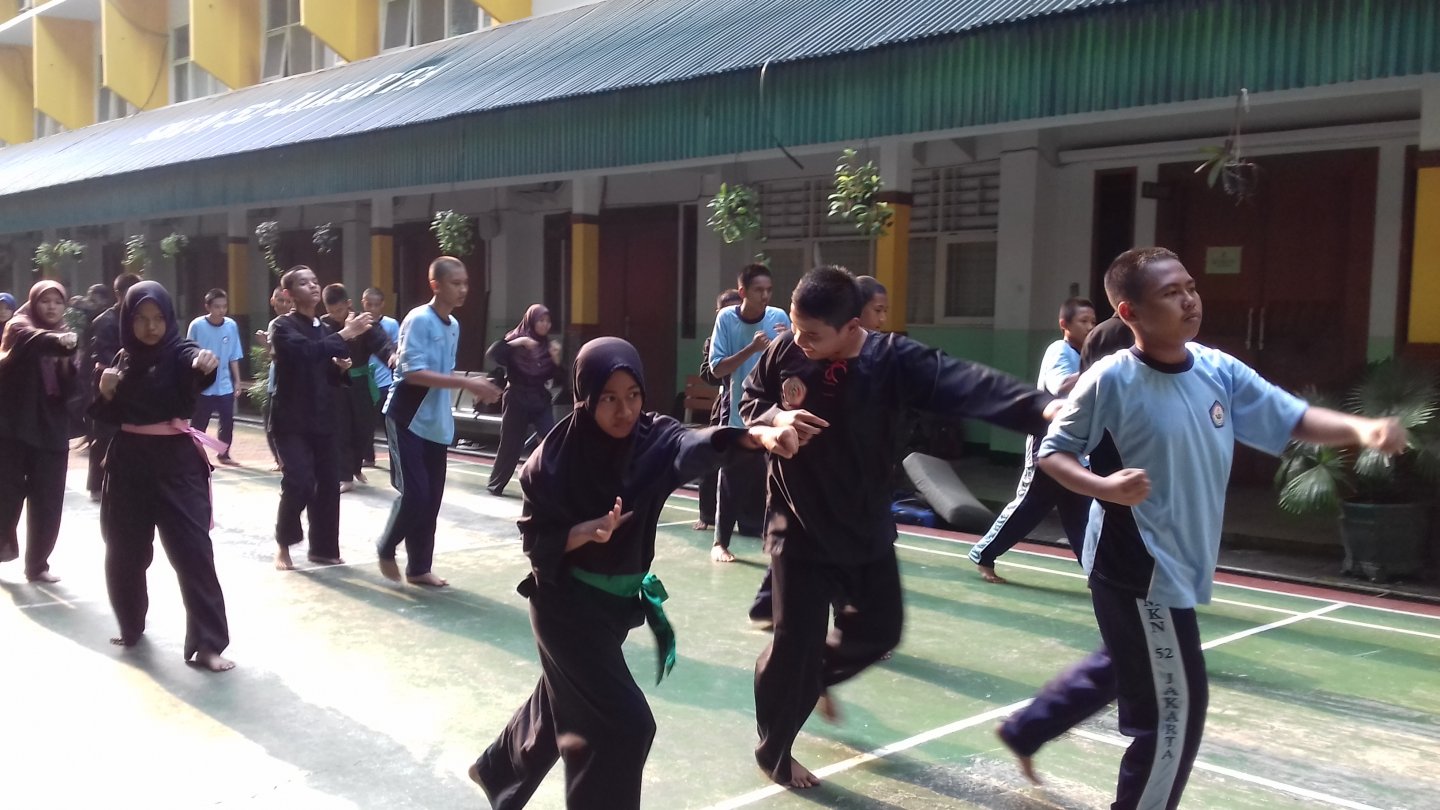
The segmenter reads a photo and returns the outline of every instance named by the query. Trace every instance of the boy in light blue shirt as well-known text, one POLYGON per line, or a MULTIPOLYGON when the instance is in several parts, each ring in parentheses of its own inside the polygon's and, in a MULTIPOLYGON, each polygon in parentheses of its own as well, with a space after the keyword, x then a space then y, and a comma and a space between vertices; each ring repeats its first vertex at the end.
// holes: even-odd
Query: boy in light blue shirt
POLYGON ((1038 466, 1066 488, 1094 499, 1083 557, 1103 647, 1050 682, 1027 708, 1007 719, 997 734, 1018 758, 1024 775, 1035 780, 1031 757, 1044 744, 1116 699, 1123 733, 1133 739, 1122 760, 1114 808, 1175 808, 1180 802, 1201 738, 1208 702, 1208 683, 1194 607, 1209 602, 1219 547, 1225 493, 1235 440, 1276 455, 1293 439, 1326 445, 1359 445, 1395 454, 1406 447, 1406 432, 1395 419, 1367 419, 1311 406, 1269 383, 1234 357, 1192 342, 1200 329, 1202 309, 1195 282, 1174 253, 1162 248, 1130 249, 1115 260, 1105 276, 1105 290, 1120 317, 1134 331, 1136 346, 1098 361, 1080 379, 1040 447, 1038 466), (1088 453, 1092 465, 1087 469, 1080 460, 1088 453))
POLYGON ((216 288, 208 291, 205 296, 206 316, 196 318, 189 324, 187 338, 214 353, 221 363, 221 372, 217 373, 213 384, 200 393, 190 427, 203 432, 207 431, 212 415, 219 415, 219 440, 226 446, 216 459, 223 465, 237 465, 230 455, 230 447, 233 441, 233 432, 235 401, 241 394, 239 365, 245 354, 236 322, 228 316, 228 297, 225 290, 216 288))
POLYGON ((463 304, 468 294, 468 273, 462 261, 443 255, 429 266, 429 283, 434 295, 429 303, 409 311, 399 329, 395 377, 385 408, 392 483, 401 494, 393 504, 390 519, 377 545, 380 572, 397 583, 402 578, 395 556, 401 541, 407 548, 406 582, 442 588, 449 583, 431 571, 437 521, 446 479, 446 454, 454 436, 454 420, 448 391, 458 388, 468 389, 478 401, 493 402, 500 398, 501 390, 484 378, 454 375, 460 326, 452 311, 463 304))
MULTIPOLYGON (((729 390, 727 424, 733 427, 744 427, 739 411, 744 381, 770 343, 791 325, 784 310, 769 305, 774 289, 770 269, 761 263, 744 267, 738 277, 738 288, 743 301, 738 305, 718 311, 710 340, 709 364, 714 376, 724 379, 729 390)), ((729 550, 731 536, 737 522, 744 534, 759 535, 763 518, 765 469, 763 456, 759 454, 734 454, 719 471, 712 557, 715 562, 731 562, 736 558, 729 550)))

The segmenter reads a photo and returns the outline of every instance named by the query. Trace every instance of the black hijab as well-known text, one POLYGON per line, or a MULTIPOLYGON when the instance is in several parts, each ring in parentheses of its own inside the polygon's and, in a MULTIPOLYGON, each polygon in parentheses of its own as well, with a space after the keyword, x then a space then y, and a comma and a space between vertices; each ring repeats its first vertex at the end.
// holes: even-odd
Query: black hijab
MULTIPOLYGON (((600 517, 609 512, 618 496, 628 512, 634 499, 670 475, 679 448, 670 433, 684 429, 674 420, 659 420, 650 412, 641 413, 630 435, 620 440, 607 434, 595 421, 594 412, 600 393, 613 373, 624 370, 632 375, 643 392, 645 386, 643 366, 635 347, 620 338, 604 337, 585 343, 576 357, 574 371, 575 409, 555 426, 526 464, 520 476, 527 504, 520 524, 534 568, 545 579, 557 569, 564 552, 564 539, 573 525, 600 517)), ((649 562, 634 554, 637 541, 648 549, 655 527, 638 516, 620 527, 608 544, 588 544, 573 552, 571 559, 585 568, 602 573, 642 573, 649 562), (635 571, 611 571, 611 567, 629 567, 640 565, 635 571), (613 566, 603 558, 612 558, 613 566)))
POLYGON ((538 384, 555 375, 558 369, 550 353, 550 346, 547 336, 540 336, 536 330, 536 325, 541 318, 549 318, 550 312, 543 304, 534 304, 529 307, 518 325, 507 333, 504 339, 509 346, 508 356, 504 364, 510 369, 512 376, 524 381, 538 384), (517 345, 515 341, 522 338, 528 339, 526 346, 517 345))
POLYGON ((129 370, 143 372, 164 359, 174 357, 177 349, 183 342, 176 317, 172 297, 162 285, 154 281, 142 281, 130 287, 121 303, 120 314, 120 342, 126 353, 129 370), (134 322, 139 308, 148 300, 156 305, 165 321, 165 332, 160 342, 153 346, 149 346, 140 341, 134 331, 134 322))

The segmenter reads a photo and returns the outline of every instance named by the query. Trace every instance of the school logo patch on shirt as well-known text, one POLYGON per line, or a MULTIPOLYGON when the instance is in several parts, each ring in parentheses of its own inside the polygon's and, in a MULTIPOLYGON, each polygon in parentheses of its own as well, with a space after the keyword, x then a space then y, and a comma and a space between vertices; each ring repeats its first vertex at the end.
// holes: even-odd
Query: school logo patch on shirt
POLYGON ((782 407, 793 410, 801 408, 807 395, 807 388, 804 382, 798 377, 789 377, 782 382, 782 407))
POLYGON ((1210 406, 1209 413, 1210 419, 1215 428, 1219 429, 1224 427, 1226 422, 1226 412, 1224 406, 1217 400, 1210 406))

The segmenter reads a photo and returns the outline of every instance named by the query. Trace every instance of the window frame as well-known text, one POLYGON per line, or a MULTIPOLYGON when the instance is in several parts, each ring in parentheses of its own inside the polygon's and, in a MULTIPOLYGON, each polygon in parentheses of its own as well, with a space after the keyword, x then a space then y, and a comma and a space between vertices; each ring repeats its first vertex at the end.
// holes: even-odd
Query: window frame
MULTIPOLYGON (((936 234, 934 285, 932 302, 934 317, 931 325, 939 327, 993 327, 995 322, 996 301, 992 297, 989 316, 946 316, 945 305, 948 281, 948 261, 950 249, 954 245, 992 243, 998 245, 998 229, 981 229, 936 234)), ((996 288, 998 295, 998 250, 995 270, 996 288)))

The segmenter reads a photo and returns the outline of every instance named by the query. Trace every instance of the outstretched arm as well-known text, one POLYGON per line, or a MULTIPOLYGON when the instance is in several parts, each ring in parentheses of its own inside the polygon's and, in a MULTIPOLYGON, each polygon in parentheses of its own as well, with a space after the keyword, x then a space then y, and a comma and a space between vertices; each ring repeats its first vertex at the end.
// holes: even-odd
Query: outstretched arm
POLYGON ((1377 419, 1362 417, 1343 413, 1329 409, 1311 406, 1307 409, 1292 433, 1294 439, 1313 444, 1346 446, 1357 445, 1391 454, 1402 452, 1408 443, 1408 433, 1396 418, 1377 419))

